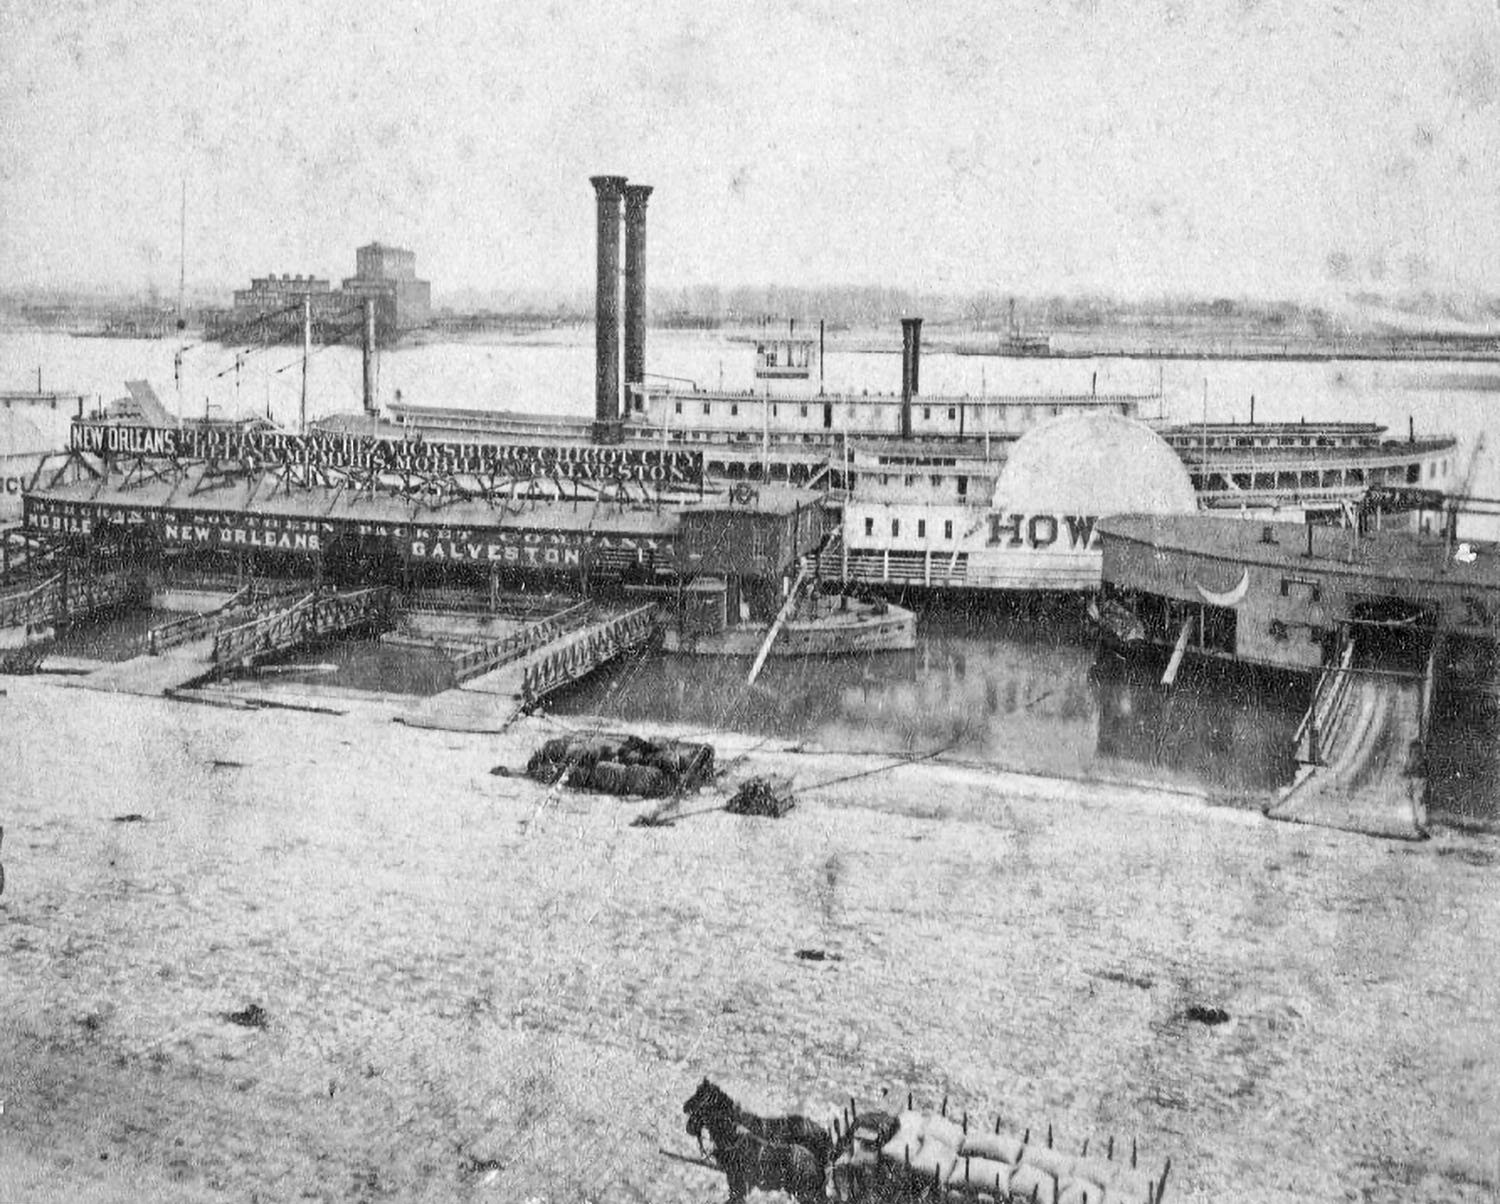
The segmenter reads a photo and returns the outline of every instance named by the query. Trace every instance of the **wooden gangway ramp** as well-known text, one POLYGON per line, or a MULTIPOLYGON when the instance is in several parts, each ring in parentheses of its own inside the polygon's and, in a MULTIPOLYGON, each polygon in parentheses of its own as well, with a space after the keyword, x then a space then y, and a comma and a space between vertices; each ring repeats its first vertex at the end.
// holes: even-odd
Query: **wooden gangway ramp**
POLYGON ((34 583, 0 586, 0 628, 26 626, 57 626, 82 619, 98 611, 123 604, 145 596, 146 590, 142 575, 130 568, 86 573, 64 568, 34 583))
POLYGON ((585 603, 538 621, 460 659, 456 666, 461 685, 422 701, 399 718, 411 726, 473 732, 503 731, 517 715, 534 707, 553 692, 583 678, 620 655, 647 644, 658 635, 659 621, 653 604, 613 610, 585 603))
POLYGON ((1342 663, 1324 676, 1299 735, 1299 768, 1295 782, 1267 811, 1269 817, 1392 838, 1420 839, 1426 836, 1422 750, 1431 691, 1431 661, 1427 675, 1357 666, 1351 644, 1342 663))
POLYGON ((81 687, 155 696, 191 686, 284 655, 303 645, 360 628, 382 628, 390 623, 391 591, 382 587, 345 592, 313 591, 299 596, 238 594, 218 610, 165 624, 147 633, 142 654, 107 666, 76 680, 81 687))

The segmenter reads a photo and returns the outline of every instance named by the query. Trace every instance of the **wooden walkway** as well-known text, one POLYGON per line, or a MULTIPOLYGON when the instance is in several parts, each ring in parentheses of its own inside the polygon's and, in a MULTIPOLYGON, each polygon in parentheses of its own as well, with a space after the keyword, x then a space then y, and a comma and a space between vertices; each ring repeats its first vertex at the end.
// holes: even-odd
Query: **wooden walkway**
POLYGON ((248 599, 242 605, 164 625, 148 635, 145 654, 105 666, 75 680, 78 687, 144 695, 159 695, 188 687, 290 651, 302 644, 364 626, 381 626, 387 622, 390 611, 389 591, 382 588, 330 594, 310 593, 298 599, 248 599))
POLYGON ((551 693, 585 677, 618 656, 651 641, 659 630, 654 606, 646 605, 619 612, 591 612, 581 625, 543 620, 507 638, 512 647, 526 646, 523 654, 509 657, 494 668, 455 688, 426 699, 399 718, 407 725, 465 732, 502 732, 518 714, 537 705, 551 693))
POLYGON ((1422 839, 1425 835, 1425 778, 1420 775, 1420 761, 1428 690, 1419 674, 1363 673, 1346 661, 1321 685, 1301 737, 1304 763, 1294 784, 1265 812, 1272 818, 1400 839, 1422 839))
POLYGON ((0 627, 39 626, 56 626, 83 618, 97 611, 121 604, 145 595, 145 584, 139 573, 126 569, 94 573, 59 571, 35 584, 0 594, 0 627))

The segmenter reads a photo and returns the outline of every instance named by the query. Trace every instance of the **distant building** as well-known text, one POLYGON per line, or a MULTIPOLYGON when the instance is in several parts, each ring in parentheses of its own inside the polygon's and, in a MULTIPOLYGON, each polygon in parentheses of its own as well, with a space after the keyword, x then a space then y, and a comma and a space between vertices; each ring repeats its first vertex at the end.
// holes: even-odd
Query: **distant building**
POLYGON ((346 297, 377 299, 376 329, 399 333, 430 324, 431 318, 430 283, 416 278, 414 252, 373 242, 356 250, 356 275, 343 279, 341 288, 346 297))
POLYGON ((415 277, 415 252, 375 242, 356 250, 356 275, 344 279, 336 290, 327 278, 287 274, 253 278, 249 289, 235 290, 233 308, 205 313, 205 337, 227 342, 290 342, 301 341, 305 311, 310 311, 314 342, 358 342, 362 337, 365 301, 373 301, 376 341, 384 346, 395 342, 403 332, 427 325, 431 319, 430 283, 415 277))

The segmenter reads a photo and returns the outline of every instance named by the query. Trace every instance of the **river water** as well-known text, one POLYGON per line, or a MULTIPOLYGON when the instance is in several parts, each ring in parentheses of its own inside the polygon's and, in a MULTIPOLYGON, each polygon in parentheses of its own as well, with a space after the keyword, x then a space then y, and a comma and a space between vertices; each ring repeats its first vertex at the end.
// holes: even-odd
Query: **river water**
MULTIPOLYGON (((1243 678, 1204 668, 1189 669, 1169 692, 1157 683, 1160 668, 1101 658, 1074 602, 949 600, 921 611, 916 652, 817 660, 771 660, 754 686, 745 686, 746 661, 658 656, 632 659, 553 701, 555 711, 746 731, 828 747, 906 754, 934 753, 1042 773, 1180 785, 1230 800, 1260 801, 1291 779, 1291 738, 1307 702, 1305 685, 1273 678, 1246 690, 1243 678)), ((1500 498, 1500 456, 1486 432, 1500 397, 1500 367, 1472 362, 1304 362, 1003 359, 927 352, 922 357, 926 393, 1161 392, 1161 417, 1176 422, 1245 420, 1254 396, 1257 420, 1357 420, 1458 436, 1460 472, 1471 467, 1470 494, 1500 498)), ((296 347, 242 351, 210 344, 77 338, 36 331, 0 331, 0 389, 33 388, 40 368, 44 389, 83 393, 95 404, 123 395, 126 379, 149 379, 169 410, 193 414, 265 413, 294 428, 301 408, 302 361, 296 347)), ((591 329, 567 328, 530 335, 421 346, 381 353, 378 377, 379 397, 423 404, 582 414, 592 410, 593 346, 591 329)), ((1431 799, 1435 817, 1492 827, 1500 788, 1500 748, 1493 706, 1478 702, 1451 706, 1433 763, 1431 799)), ((445 672, 409 652, 358 644, 307 651, 303 679, 425 694, 446 684, 445 672)), ((650 372, 707 386, 752 387, 753 347, 716 332, 652 332, 647 345, 650 372)), ((309 418, 360 407, 359 351, 319 347, 307 365, 309 418)), ((899 331, 892 330, 886 352, 844 351, 831 339, 823 379, 828 389, 895 392, 900 378, 899 331)), ((44 411, 27 415, 59 444, 65 437, 69 413, 44 411)), ((1500 519, 1469 519, 1459 532, 1467 538, 1500 539, 1500 519)))

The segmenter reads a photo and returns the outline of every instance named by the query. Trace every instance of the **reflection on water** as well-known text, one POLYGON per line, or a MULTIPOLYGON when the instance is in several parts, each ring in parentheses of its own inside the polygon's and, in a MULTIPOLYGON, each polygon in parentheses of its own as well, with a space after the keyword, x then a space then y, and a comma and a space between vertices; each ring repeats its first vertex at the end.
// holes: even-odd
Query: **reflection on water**
POLYGON ((1311 681, 1283 675, 1250 675, 1242 668, 1202 662, 1185 662, 1172 687, 1161 685, 1162 660, 1157 657, 1132 655, 1129 659, 1104 651, 1093 671, 1099 704, 1098 751, 1101 757, 1134 763, 1155 780, 1171 779, 1194 783, 1218 795, 1263 797, 1291 783, 1295 772, 1294 743, 1296 731, 1310 701, 1311 681))
POLYGON ((429 696, 457 685, 451 660, 436 650, 382 643, 379 639, 355 638, 334 640, 302 648, 289 657, 236 675, 238 679, 263 683, 317 684, 364 691, 429 696))
MULTIPOLYGON (((1268 801, 1294 778, 1294 735, 1308 704, 1313 680, 1187 660, 1172 688, 1160 685, 1161 657, 1100 652, 1075 600, 1005 599, 929 606, 919 612, 917 648, 912 652, 829 658, 771 658, 754 686, 746 686, 750 658, 649 655, 627 658, 551 700, 548 709, 567 715, 600 715, 624 725, 671 723, 703 733, 728 729, 837 750, 912 755, 931 753, 1023 771, 1113 781, 1146 781, 1203 790, 1212 798, 1253 805, 1268 801)), ((1500 831, 1500 702, 1494 692, 1439 691, 1429 755, 1428 815, 1435 822, 1500 831)), ((455 686, 452 662, 440 651, 363 638, 330 641, 240 676, 263 686, 317 684, 357 690, 427 696, 455 686)), ((56 654, 118 661, 139 652, 147 628, 178 616, 171 611, 130 611, 62 633, 56 654)), ((1493 687, 1495 674, 1487 668, 1470 676, 1493 687)))
POLYGON ((1096 661, 1094 641, 1074 601, 1058 603, 1009 603, 931 608, 921 614, 915 652, 818 659, 772 659, 755 685, 746 687, 748 659, 659 655, 637 659, 555 698, 551 708, 566 714, 599 714, 625 722, 657 721, 809 741, 825 748, 910 754, 945 750, 949 756, 1030 772, 1195 785, 1217 793, 1264 795, 1291 780, 1291 740, 1307 700, 1294 689, 1264 693, 1226 688, 1221 672, 1186 671, 1171 691, 1157 684, 1160 668, 1128 666, 1112 657, 1096 661))
POLYGON ((1493 832, 1500 831, 1500 698, 1490 692, 1439 692, 1435 705, 1433 735, 1427 754, 1429 819, 1439 822, 1493 832))
POLYGON ((187 616, 189 612, 135 608, 123 608, 99 616, 92 620, 60 629, 50 654, 56 656, 115 662, 127 660, 144 652, 146 638, 150 629, 187 616))

